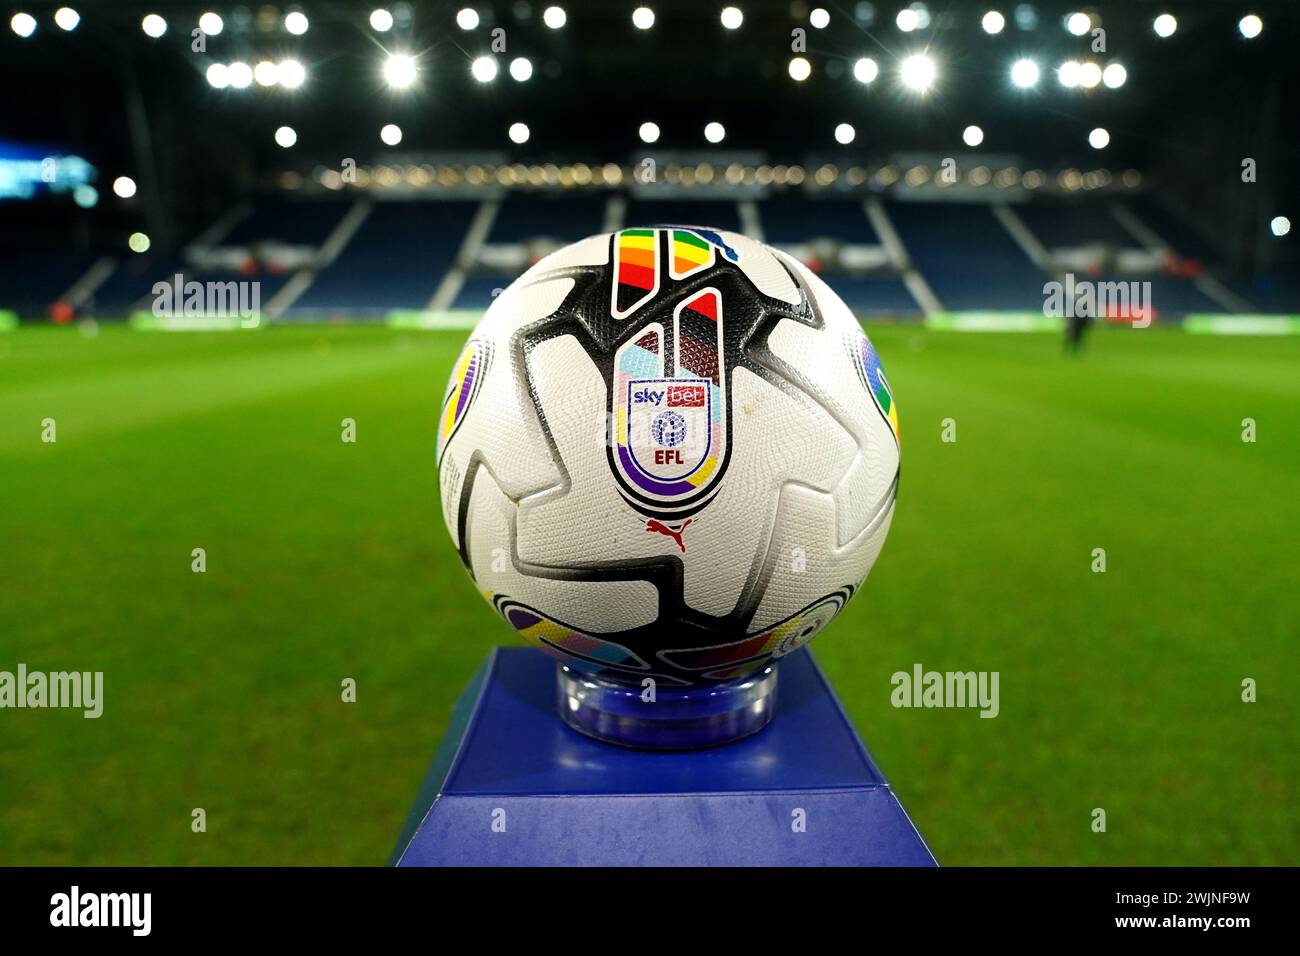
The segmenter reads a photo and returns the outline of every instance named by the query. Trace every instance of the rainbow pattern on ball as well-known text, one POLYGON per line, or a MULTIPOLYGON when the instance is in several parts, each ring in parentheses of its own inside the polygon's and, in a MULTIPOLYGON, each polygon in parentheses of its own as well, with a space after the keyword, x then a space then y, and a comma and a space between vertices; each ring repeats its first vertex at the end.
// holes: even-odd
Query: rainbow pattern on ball
POLYGON ((462 422, 476 394, 490 354, 489 350, 476 341, 471 341, 466 346, 453 371, 441 414, 438 435, 437 457, 440 459, 448 441, 462 422))
POLYGON ((872 344, 866 336, 861 335, 859 345, 859 375, 890 427, 896 440, 900 442, 900 430, 898 413, 879 358, 872 344))
POLYGON ((517 630, 526 640, 556 659, 572 664, 574 657, 597 666, 608 666, 641 670, 647 669, 648 665, 625 647, 579 631, 549 618, 532 609, 516 603, 503 601, 499 609, 509 624, 517 630))
POLYGON ((706 240, 690 231, 682 230, 672 230, 672 264, 671 273, 673 278, 678 279, 685 278, 714 264, 714 247, 706 240))
POLYGON ((659 283, 658 236, 656 229, 628 229, 619 233, 615 246, 615 276, 612 307, 613 316, 622 319, 651 299, 657 291, 659 283))
POLYGON ((780 658, 805 644, 839 613, 855 589, 848 587, 822 598, 788 618, 760 632, 733 643, 697 649, 666 650, 660 653, 663 658, 676 666, 690 670, 710 671, 707 676, 713 679, 730 679, 752 670, 774 658, 780 658))

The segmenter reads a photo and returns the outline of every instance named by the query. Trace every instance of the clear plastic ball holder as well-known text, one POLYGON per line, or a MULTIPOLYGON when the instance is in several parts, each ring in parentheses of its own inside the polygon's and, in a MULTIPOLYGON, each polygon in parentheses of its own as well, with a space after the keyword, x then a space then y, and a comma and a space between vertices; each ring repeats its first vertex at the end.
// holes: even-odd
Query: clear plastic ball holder
POLYGON ((603 741, 632 748, 659 750, 687 750, 719 746, 753 734, 770 724, 776 709, 777 667, 773 664, 738 681, 684 688, 657 684, 652 688, 604 680, 561 663, 556 668, 557 711, 566 724, 578 732, 603 741))

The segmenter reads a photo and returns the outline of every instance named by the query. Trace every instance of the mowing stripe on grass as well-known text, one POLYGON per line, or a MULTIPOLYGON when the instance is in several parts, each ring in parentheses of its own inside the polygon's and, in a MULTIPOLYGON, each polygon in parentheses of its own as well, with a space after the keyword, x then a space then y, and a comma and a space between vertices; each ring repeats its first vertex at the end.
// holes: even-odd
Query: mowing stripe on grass
POLYGON ((474 327, 483 314, 483 310, 463 309, 451 309, 438 311, 418 310, 396 310, 388 312, 384 323, 393 328, 412 330, 468 330, 474 327))
POLYGON ((1238 314, 1190 314, 1185 317, 1183 324, 1184 331, 1194 334, 1225 335, 1289 335, 1300 334, 1300 315, 1238 314))
POLYGON ((254 330, 261 327, 260 321, 243 319, 237 315, 201 315, 189 316, 185 315, 157 316, 150 312, 138 311, 132 313, 129 318, 130 327, 139 331, 156 331, 175 332, 179 331, 200 332, 254 330), (252 324, 245 324, 246 320, 252 324))
POLYGON ((1028 311, 961 311, 932 313, 925 317, 925 327, 933 330, 979 332, 1058 332, 1064 327, 1064 318, 1044 315, 1040 312, 1028 311))

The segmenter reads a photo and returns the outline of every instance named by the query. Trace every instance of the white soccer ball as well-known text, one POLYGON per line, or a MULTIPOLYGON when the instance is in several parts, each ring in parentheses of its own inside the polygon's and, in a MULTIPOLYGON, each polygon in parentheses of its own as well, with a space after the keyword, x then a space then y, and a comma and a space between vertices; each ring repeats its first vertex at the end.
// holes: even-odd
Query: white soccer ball
POLYGON ((893 513, 899 470, 898 414, 876 352, 847 306, 817 276, 786 254, 734 233, 672 225, 593 236, 545 257, 501 293, 475 329, 455 365, 439 421, 438 455, 443 513, 453 541, 479 590, 524 638, 558 659, 606 678, 639 684, 646 676, 676 687, 738 678, 802 646, 830 621, 859 588, 882 548, 893 513))

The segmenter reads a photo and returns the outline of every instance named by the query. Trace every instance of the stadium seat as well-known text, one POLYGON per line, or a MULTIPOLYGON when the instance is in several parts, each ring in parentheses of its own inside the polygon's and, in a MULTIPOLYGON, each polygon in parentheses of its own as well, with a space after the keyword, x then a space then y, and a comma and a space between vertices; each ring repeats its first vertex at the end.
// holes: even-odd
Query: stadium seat
POLYGON ((503 201, 487 240, 493 243, 522 242, 542 238, 572 241, 603 231, 605 200, 603 196, 536 195, 511 195, 503 201))
POLYGON ((331 267, 323 271, 293 306, 290 313, 350 313, 373 316, 395 309, 424 309, 456 257, 479 202, 470 200, 454 201, 406 201, 378 203, 331 267))
POLYGON ((913 262, 947 310, 1040 310, 1043 305, 1043 284, 1048 280, 1018 247, 986 203, 895 202, 887 204, 887 211, 913 262))
POLYGON ((715 201, 697 200, 653 200, 633 199, 628 204, 623 224, 627 226, 665 225, 669 224, 706 226, 719 229, 740 232, 741 228, 737 205, 734 201, 720 200, 715 201))
POLYGON ((1112 216, 1105 201, 1066 201, 1041 199, 1012 207, 1021 219, 1040 242, 1049 249, 1097 244, 1106 244, 1120 249, 1141 248, 1141 243, 1112 216))
POLYGON ((843 199, 811 200, 800 191, 773 195, 758 206, 765 241, 778 245, 800 243, 819 238, 829 238, 840 242, 877 245, 880 241, 866 216, 861 198, 843 199))
POLYGON ((52 304, 90 268, 96 257, 92 255, 69 252, 36 253, 28 252, 6 252, 0 259, 0 309, 11 310, 25 317, 46 317, 52 304))
POLYGON ((291 201, 276 197, 260 200, 252 213, 235 225, 229 234, 219 241, 221 246, 236 246, 268 241, 274 241, 289 245, 320 245, 349 208, 347 203, 334 200, 326 201, 291 201))
POLYGON ((494 298, 494 292, 502 289, 510 284, 511 276, 475 276, 465 280, 452 304, 452 308, 482 310, 490 306, 494 298))

